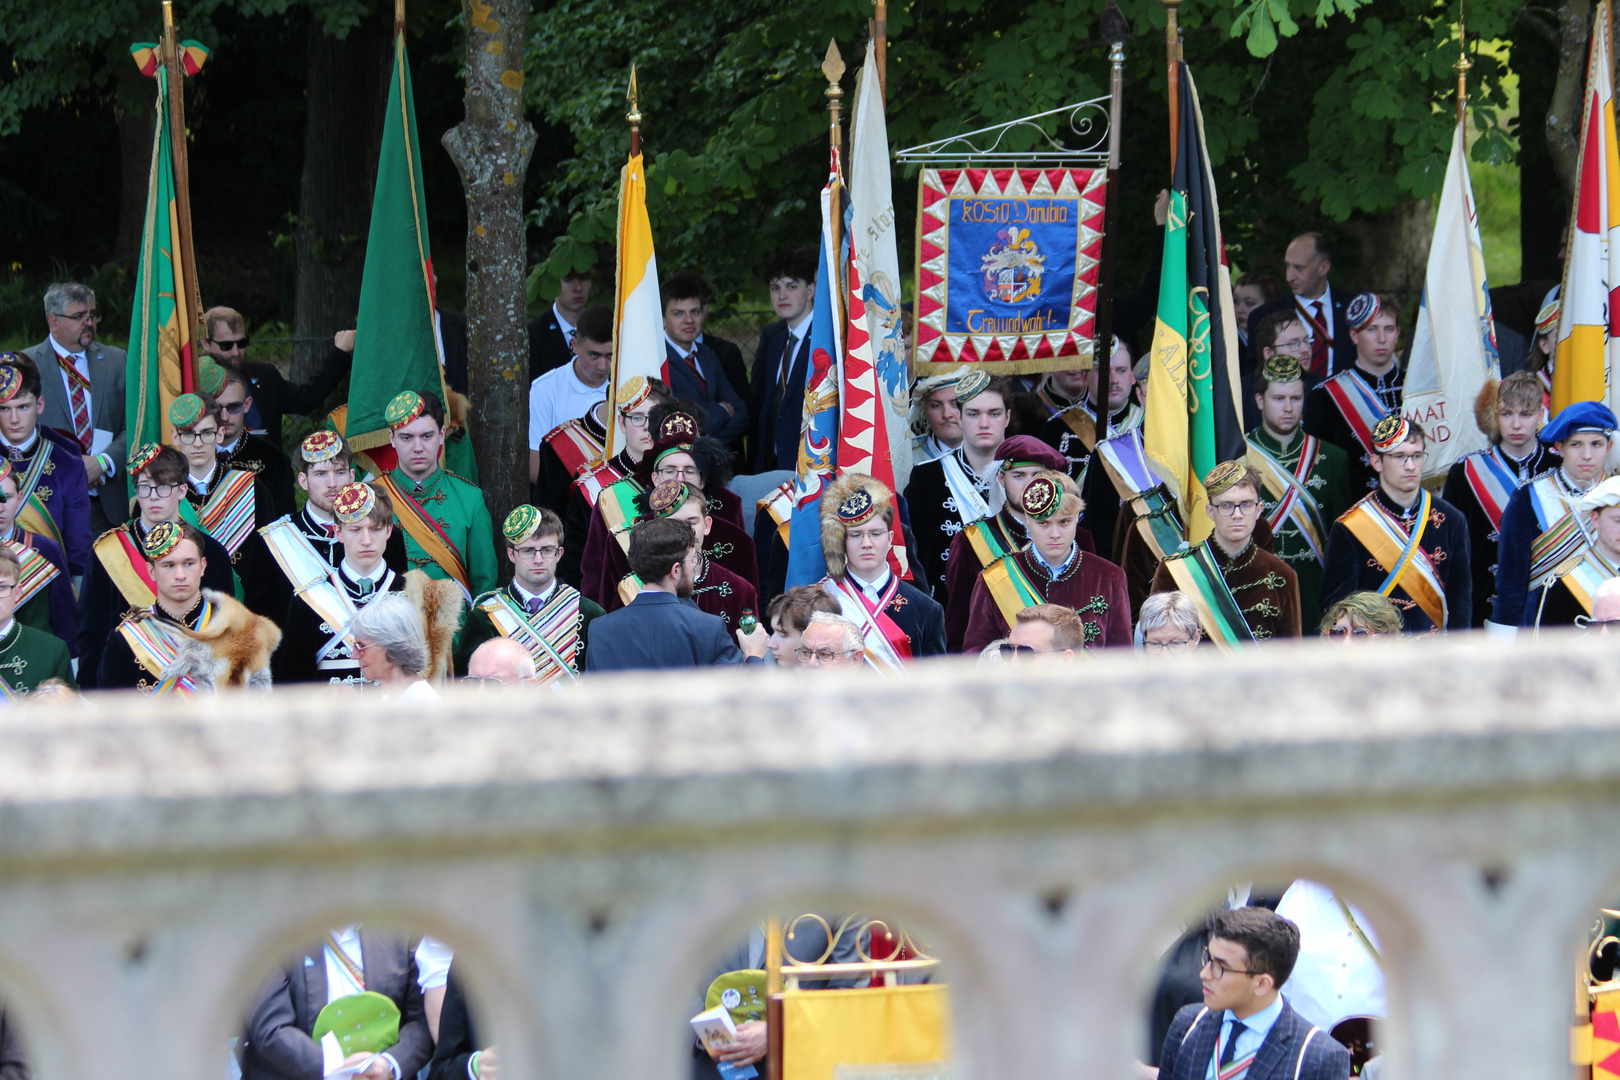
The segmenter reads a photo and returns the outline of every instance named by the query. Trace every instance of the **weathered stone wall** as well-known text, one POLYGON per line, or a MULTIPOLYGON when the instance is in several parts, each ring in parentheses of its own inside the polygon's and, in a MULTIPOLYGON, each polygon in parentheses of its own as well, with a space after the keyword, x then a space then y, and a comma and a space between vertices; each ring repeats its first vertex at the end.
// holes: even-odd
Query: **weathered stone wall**
POLYGON ((0 720, 0 986, 46 1080, 216 1080, 248 994, 277 960, 324 928, 360 917, 422 929, 447 939, 512 1076, 554 1080, 589 1075, 674 1080, 688 1068, 682 1014, 703 971, 746 922, 769 909, 864 908, 904 919, 947 960, 967 1075, 1063 1079, 1124 1077, 1144 1035, 1144 1004, 1166 936, 1236 880, 1314 877, 1343 889, 1373 918, 1390 966, 1393 1076, 1565 1080, 1573 953, 1595 906, 1620 888, 1620 651, 1585 643, 1506 652, 1479 646, 1274 649, 1237 663, 1208 654, 1171 665, 1113 656, 1056 672, 923 665, 910 683, 803 679, 759 673, 595 680, 568 697, 455 699, 438 715, 401 716, 294 695, 170 705, 109 699, 101 710, 16 711, 0 720))

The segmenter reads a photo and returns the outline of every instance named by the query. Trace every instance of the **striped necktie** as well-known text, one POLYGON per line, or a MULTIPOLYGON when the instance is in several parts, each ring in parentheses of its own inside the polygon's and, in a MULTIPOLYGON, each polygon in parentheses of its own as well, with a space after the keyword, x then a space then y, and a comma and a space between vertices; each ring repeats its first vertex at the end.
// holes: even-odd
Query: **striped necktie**
POLYGON ((1312 329, 1311 357, 1310 361, 1312 373, 1326 376, 1328 364, 1329 341, 1324 333, 1320 332, 1319 327, 1326 327, 1322 301, 1318 299, 1311 302, 1316 324, 1312 329))
POLYGON ((83 450, 88 452, 93 442, 89 403, 90 384, 87 376, 78 369, 78 356, 69 355, 61 358, 63 371, 68 380, 71 411, 75 434, 83 450))

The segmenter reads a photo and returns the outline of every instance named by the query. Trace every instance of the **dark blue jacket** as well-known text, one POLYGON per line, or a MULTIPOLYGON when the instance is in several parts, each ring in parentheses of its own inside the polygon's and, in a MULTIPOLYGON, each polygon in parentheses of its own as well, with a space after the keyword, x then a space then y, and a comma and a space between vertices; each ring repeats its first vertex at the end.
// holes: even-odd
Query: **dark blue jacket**
POLYGON ((666 341, 665 377, 675 399, 701 403, 708 413, 705 433, 726 444, 745 435, 749 429, 749 417, 747 405, 728 380, 718 357, 711 348, 701 342, 696 343, 696 353, 702 375, 701 382, 681 355, 666 341), (721 403, 730 404, 732 412, 728 415, 721 403))
MULTIPOLYGON (((1348 1080, 1351 1062, 1350 1053, 1326 1032, 1310 1025, 1284 1000, 1282 1012, 1262 1043, 1254 1061, 1243 1080, 1348 1080)), ((1160 1080, 1204 1080, 1215 1049, 1223 1015, 1196 1004, 1183 1007, 1172 1022, 1160 1052, 1160 1080)))
POLYGON ((722 619, 700 611, 694 603, 664 592, 644 591, 625 607, 596 619, 591 626, 591 642, 586 658, 586 672, 603 672, 644 669, 674 669, 745 663, 744 656, 722 619))
MULTIPOLYGON (((50 460, 34 491, 62 536, 67 571, 74 577, 83 575, 89 562, 92 542, 87 475, 78 442, 40 424, 36 429, 40 437, 50 444, 50 460)), ((32 460, 32 451, 25 458, 13 463, 13 468, 19 475, 28 469, 32 460)))
POLYGON ((750 460, 755 472, 796 469, 800 441, 803 404, 810 353, 808 326, 792 361, 787 382, 774 411, 770 407, 777 392, 777 377, 788 334, 787 321, 779 320, 765 326, 762 333, 751 377, 749 406, 753 421, 753 435, 750 451, 750 460))
POLYGON ((1527 600, 1533 584, 1530 579, 1532 545, 1542 532, 1532 493, 1535 479, 1512 492, 1499 524, 1495 599, 1491 617, 1494 622, 1507 626, 1536 625, 1535 611, 1528 608, 1527 600))

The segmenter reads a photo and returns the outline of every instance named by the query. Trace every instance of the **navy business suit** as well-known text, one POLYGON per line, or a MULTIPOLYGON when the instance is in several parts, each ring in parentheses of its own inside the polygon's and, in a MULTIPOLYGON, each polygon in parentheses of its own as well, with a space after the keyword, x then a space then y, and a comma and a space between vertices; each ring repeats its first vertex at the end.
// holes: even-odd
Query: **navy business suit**
MULTIPOLYGON (((316 945, 304 951, 293 964, 273 978, 259 996, 248 1019, 241 1058, 242 1080, 320 1080, 323 1074, 321 1049, 310 1034, 329 997, 324 947, 316 945)), ((412 944, 403 938, 372 933, 361 927, 360 935, 365 987, 393 1000, 401 1011, 398 1041, 386 1051, 396 1060, 403 1080, 413 1080, 432 1055, 434 1044, 427 1025, 412 944)))
MULTIPOLYGON (((1243 1080, 1348 1080, 1351 1062, 1349 1051, 1327 1034, 1307 1023, 1284 999, 1282 1012, 1267 1035, 1243 1080)), ((1224 1012, 1211 1012, 1206 1006, 1188 1004, 1177 1013, 1164 1040, 1160 1056, 1160 1080, 1205 1080, 1222 1024, 1224 1012)))
POLYGON ((785 320, 778 320, 764 327, 755 360, 750 388, 749 408, 753 418, 753 435, 750 451, 750 461, 755 472, 796 469, 801 433, 804 394, 810 354, 808 324, 791 363, 786 386, 778 388, 777 377, 789 331, 785 320))
POLYGON ((664 367, 667 382, 675 399, 701 403, 707 412, 705 433, 724 443, 730 443, 748 432, 748 407, 727 379, 718 357, 710 347, 700 342, 693 343, 702 377, 701 381, 680 353, 666 340, 666 360, 664 367), (732 412, 728 415, 721 403, 730 404, 732 412))
POLYGON ((586 672, 603 672, 645 669, 673 669, 745 663, 744 656, 721 618, 700 611, 694 603, 660 591, 643 591, 627 606, 598 618, 592 623, 590 647, 586 656, 586 672))

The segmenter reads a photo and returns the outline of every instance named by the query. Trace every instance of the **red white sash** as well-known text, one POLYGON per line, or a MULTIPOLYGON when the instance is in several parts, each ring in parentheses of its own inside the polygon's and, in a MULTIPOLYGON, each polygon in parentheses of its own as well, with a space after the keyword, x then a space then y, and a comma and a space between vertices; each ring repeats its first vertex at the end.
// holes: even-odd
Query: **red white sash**
POLYGON ((1505 461, 1497 447, 1469 455, 1464 458, 1464 475, 1473 493, 1490 520, 1493 529, 1499 529, 1502 515, 1508 500, 1519 485, 1515 470, 1505 461))
POLYGON ((912 656, 911 639, 887 614, 888 606, 898 592, 901 579, 891 573, 889 585, 875 606, 867 597, 865 592, 846 578, 826 578, 822 583, 823 589, 838 602, 843 615, 861 627, 866 661, 881 671, 900 674, 912 656))
POLYGON ((1389 413, 1371 387, 1352 369, 1345 370, 1322 384, 1341 412, 1366 454, 1372 455, 1372 431, 1389 413))

